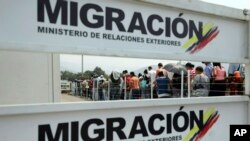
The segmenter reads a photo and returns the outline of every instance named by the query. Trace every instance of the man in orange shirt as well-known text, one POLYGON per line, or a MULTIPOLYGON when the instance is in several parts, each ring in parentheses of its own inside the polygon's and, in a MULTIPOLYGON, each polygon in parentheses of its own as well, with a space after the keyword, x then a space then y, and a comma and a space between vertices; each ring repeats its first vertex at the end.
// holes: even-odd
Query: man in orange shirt
POLYGON ((131 79, 130 80, 130 85, 132 97, 132 99, 139 99, 140 98, 139 83, 139 79, 135 74, 134 72, 130 72, 131 79))
POLYGON ((130 81, 131 77, 127 70, 125 70, 121 73, 123 74, 122 80, 123 78, 122 87, 121 99, 124 99, 124 94, 126 97, 126 99, 129 99, 130 83, 130 81))

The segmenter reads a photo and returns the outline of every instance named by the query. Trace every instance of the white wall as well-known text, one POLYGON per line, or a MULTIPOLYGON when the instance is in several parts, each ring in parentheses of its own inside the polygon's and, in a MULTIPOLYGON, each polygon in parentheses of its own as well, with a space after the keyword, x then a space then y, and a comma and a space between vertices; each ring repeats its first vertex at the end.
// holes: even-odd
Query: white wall
POLYGON ((0 105, 9 104, 19 104, 42 103, 49 103, 59 101, 60 87, 59 82, 60 84, 59 61, 59 55, 53 55, 50 53, 40 53, 28 52, 6 51, 0 51, 0 105), (55 73, 53 73, 53 69, 55 73))

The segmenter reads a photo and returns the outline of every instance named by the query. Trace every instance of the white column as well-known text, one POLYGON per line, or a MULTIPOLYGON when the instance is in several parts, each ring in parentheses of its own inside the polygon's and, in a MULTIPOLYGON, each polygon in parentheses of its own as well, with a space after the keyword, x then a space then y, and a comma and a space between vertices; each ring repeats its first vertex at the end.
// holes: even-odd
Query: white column
POLYGON ((83 64, 84 60, 83 58, 84 58, 83 54, 80 56, 82 57, 81 61, 82 67, 82 71, 81 69, 82 75, 81 75, 83 78, 84 66, 84 62, 83 64))
POLYGON ((61 80, 60 75, 60 54, 56 54, 52 53, 52 60, 51 58, 52 66, 52 93, 53 95, 52 102, 60 102, 61 91, 61 87, 60 80, 61 80))
MULTIPOLYGON (((250 95, 250 65, 248 61, 248 64, 245 64, 245 93, 246 95, 250 95)), ((248 21, 248 58, 250 62, 250 57, 249 59, 250 55, 250 21, 248 21)), ((250 124, 250 101, 249 99, 248 106, 248 124, 250 124)))
MULTIPOLYGON (((245 64, 245 93, 246 95, 250 95, 250 64, 248 63, 249 64, 245 64)), ((250 55, 250 20, 248 23, 248 57, 250 63, 250 57, 249 59, 250 55)), ((250 118, 250 114, 249 112, 249 116, 250 118)))

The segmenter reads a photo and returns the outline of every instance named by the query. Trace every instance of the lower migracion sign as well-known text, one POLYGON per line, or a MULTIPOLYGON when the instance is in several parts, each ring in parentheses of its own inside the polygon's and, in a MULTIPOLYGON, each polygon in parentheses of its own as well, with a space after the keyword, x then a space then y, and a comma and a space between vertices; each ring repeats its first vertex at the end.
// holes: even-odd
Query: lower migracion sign
POLYGON ((38 126, 39 141, 46 141, 47 137, 49 141, 53 141, 61 139, 64 141, 68 141, 70 138, 72 141, 87 140, 85 141, 114 140, 118 140, 135 139, 138 137, 143 138, 147 138, 153 136, 157 138, 148 140, 154 140, 158 139, 157 136, 164 136, 162 137, 158 137, 162 140, 170 140, 181 141, 198 140, 202 138, 208 131, 217 121, 220 115, 218 111, 214 108, 210 107, 204 110, 194 111, 183 111, 183 106, 175 113, 156 113, 144 118, 142 115, 137 115, 132 118, 132 122, 128 123, 126 117, 110 117, 105 119, 99 118, 94 118, 88 119, 84 121, 67 121, 57 124, 57 127, 52 130, 50 124, 43 124, 38 126))
MULTIPOLYGON (((106 141, 116 141, 120 140, 133 141, 187 141, 210 140, 229 140, 230 135, 229 128, 231 124, 247 124, 247 102, 218 103, 194 104, 173 105, 159 104, 163 102, 167 104, 168 100, 156 100, 156 102, 153 101, 149 104, 145 101, 133 103, 135 101, 121 102, 109 102, 111 103, 99 102, 94 104, 90 103, 63 104, 49 105, 41 105, 29 107, 23 105, 23 113, 19 112, 18 114, 7 114, 2 111, 12 111, 6 107, 0 107, 0 135, 3 141, 9 141, 17 140, 21 139, 27 141, 106 141), (237 115, 237 119, 232 116, 232 110, 234 115, 237 115), (150 105, 154 102, 154 106, 150 105), (27 113, 27 108, 30 111, 27 113)), ((16 112, 20 108, 12 109, 16 112)))

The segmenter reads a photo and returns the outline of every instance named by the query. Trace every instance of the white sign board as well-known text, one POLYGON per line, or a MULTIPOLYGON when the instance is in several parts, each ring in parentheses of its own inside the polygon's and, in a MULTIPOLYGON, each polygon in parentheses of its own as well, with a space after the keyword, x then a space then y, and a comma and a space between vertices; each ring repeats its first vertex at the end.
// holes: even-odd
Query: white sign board
POLYGON ((132 1, 120 1, 110 0, 102 1, 80 0, 2 0, 0 2, 0 49, 10 49, 57 52, 68 53, 83 53, 97 55, 128 56, 143 56, 140 54, 145 54, 145 58, 149 58, 148 54, 156 58, 159 56, 163 58, 180 58, 184 56, 187 60, 199 57, 208 58, 229 58, 232 60, 242 61, 248 57, 247 46, 248 43, 247 22, 197 13, 188 11, 155 5, 132 1))
MULTIPOLYGON (((74 104, 43 105, 28 107, 21 107, 25 110, 30 109, 28 113, 8 115, 11 110, 7 108, 4 109, 0 107, 1 110, 7 112, 3 115, 0 115, 0 132, 1 140, 8 141, 15 141, 19 140, 32 141, 70 141, 115 140, 113 141, 124 140, 129 140, 133 141, 137 140, 144 141, 167 140, 183 141, 196 140, 207 140, 211 141, 220 139, 221 140, 229 140, 229 127, 233 124, 247 124, 248 101, 239 101, 237 102, 219 103, 180 104, 181 105, 174 104, 169 100, 157 100, 155 101, 151 101, 155 106, 148 104, 148 101, 137 101, 135 105, 135 101, 125 102, 113 102, 105 103, 105 102, 74 104), (167 105, 161 104, 162 102, 173 104, 167 105), (90 107, 97 107, 94 109, 87 109, 90 107)), ((181 100, 176 99, 175 101, 181 103, 181 100)), ((17 111, 21 108, 16 107, 17 111)), ((199 101, 199 99, 194 101, 199 101)))

